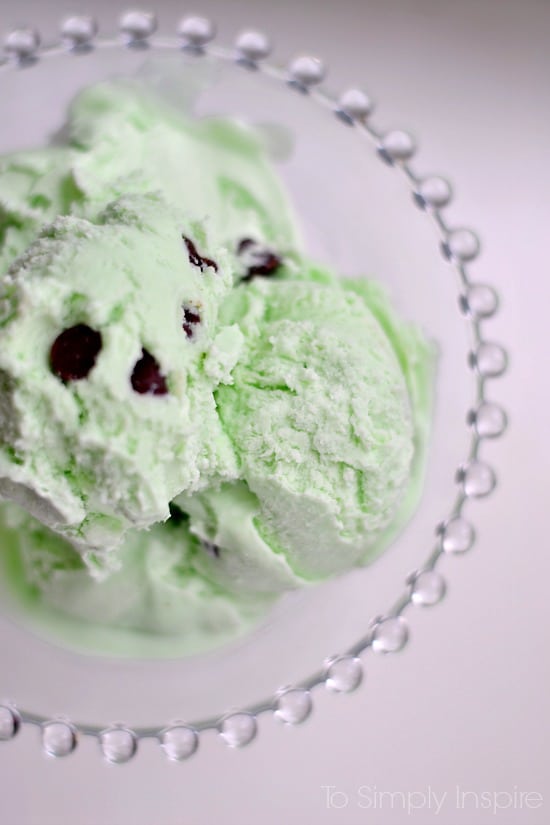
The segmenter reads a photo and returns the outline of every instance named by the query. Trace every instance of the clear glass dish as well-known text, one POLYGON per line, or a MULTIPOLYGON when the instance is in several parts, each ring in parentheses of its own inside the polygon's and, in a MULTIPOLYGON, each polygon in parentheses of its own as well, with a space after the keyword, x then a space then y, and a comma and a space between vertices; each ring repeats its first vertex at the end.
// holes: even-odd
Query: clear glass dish
POLYGON ((195 751, 200 730, 216 728, 230 747, 245 744, 257 733, 257 717, 273 711, 284 722, 295 724, 308 717, 316 687, 345 692, 357 687, 372 652, 394 653, 407 642, 409 614, 419 605, 436 604, 445 592, 446 556, 467 551, 474 540, 475 499, 491 493, 495 478, 483 457, 483 440, 503 433, 506 415, 487 400, 491 380, 505 371, 505 351, 487 338, 485 321, 498 307, 492 288, 478 284, 477 237, 468 230, 456 229, 441 214, 451 197, 446 181, 422 174, 410 160, 415 148, 401 131, 379 135, 366 98, 354 93, 335 97, 319 90, 320 64, 298 60, 285 69, 265 66, 261 39, 241 40, 239 50, 202 46, 196 37, 185 50, 177 40, 144 37, 129 43, 103 41, 94 48, 59 48, 33 56, 33 50, 0 66, 1 110, 0 153, 45 145, 63 122, 67 103, 78 89, 108 76, 141 73, 150 84, 163 77, 164 92, 177 96, 190 87, 197 93, 196 114, 235 114, 265 128, 302 225, 308 253, 347 275, 366 275, 384 283, 401 315, 420 324, 439 347, 435 406, 426 480, 421 504, 405 531, 371 567, 355 571, 304 593, 292 594, 281 601, 264 625, 246 639, 210 654, 181 659, 164 657, 161 643, 156 659, 104 658, 73 653, 42 639, 3 591, 0 618, 1 683, 0 738, 11 738, 20 722, 41 725, 44 748, 55 756, 72 752, 80 734, 97 735, 105 757, 116 762, 132 757, 140 736, 157 736, 170 758, 185 758, 195 751))

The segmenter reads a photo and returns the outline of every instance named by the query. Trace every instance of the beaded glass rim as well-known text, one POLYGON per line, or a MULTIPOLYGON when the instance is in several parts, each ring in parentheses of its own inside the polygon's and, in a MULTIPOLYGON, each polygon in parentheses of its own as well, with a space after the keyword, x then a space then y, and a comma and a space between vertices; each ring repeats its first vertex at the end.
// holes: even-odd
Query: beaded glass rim
POLYGON ((490 495, 497 483, 493 468, 480 458, 482 441, 503 435, 507 422, 505 410, 487 398, 487 383, 505 373, 508 357, 501 345, 483 336, 484 322, 498 310, 498 297, 492 286, 470 280, 468 266, 480 253, 479 237, 469 228, 449 226, 440 211, 452 201, 452 188, 445 178, 437 176, 419 177, 409 165, 417 147, 408 132, 397 130, 381 133, 371 124, 372 101, 362 90, 350 89, 335 97, 319 87, 327 74, 322 60, 308 55, 296 57, 285 68, 264 62, 272 50, 269 38, 256 31, 242 31, 232 49, 213 46, 217 27, 204 17, 186 17, 180 22, 176 38, 156 36, 157 18, 152 12, 128 11, 120 19, 117 37, 97 39, 98 25, 91 16, 72 17, 62 22, 60 42, 42 48, 37 30, 22 27, 7 34, 0 58, 0 73, 39 64, 42 59, 68 52, 82 54, 98 49, 128 48, 182 50, 199 58, 206 54, 262 73, 313 99, 344 124, 361 132, 370 142, 380 159, 406 178, 415 205, 426 212, 435 226, 442 254, 458 277, 459 309, 468 324, 472 341, 467 363, 475 378, 475 401, 465 420, 471 434, 467 458, 456 470, 457 495, 447 517, 436 526, 435 545, 424 563, 405 579, 405 589, 387 613, 373 617, 364 635, 344 653, 326 659, 319 670, 302 681, 279 689, 268 699, 225 715, 192 722, 175 721, 164 727, 143 728, 115 725, 108 727, 76 723, 64 717, 48 718, 10 704, 0 705, 0 740, 11 740, 23 724, 39 728, 43 750, 52 757, 63 757, 75 751, 80 736, 95 737, 106 761, 123 764, 137 753, 139 740, 155 738, 168 758, 182 762, 196 752, 202 731, 216 730, 229 748, 241 747, 252 741, 258 733, 258 717, 272 713, 284 724, 295 725, 305 721, 313 710, 312 691, 323 685, 331 692, 348 693, 360 686, 365 668, 360 657, 369 650, 381 654, 396 653, 406 645, 410 633, 404 613, 411 606, 433 606, 442 600, 446 589, 445 579, 436 568, 442 556, 466 553, 475 542, 475 529, 462 514, 466 501, 490 495))

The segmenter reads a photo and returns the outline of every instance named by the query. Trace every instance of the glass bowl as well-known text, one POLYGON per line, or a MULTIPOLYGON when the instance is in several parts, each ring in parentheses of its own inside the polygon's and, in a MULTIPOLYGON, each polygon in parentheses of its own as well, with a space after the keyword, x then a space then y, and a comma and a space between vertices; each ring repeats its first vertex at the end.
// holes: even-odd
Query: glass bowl
POLYGON ((402 317, 417 322, 439 346, 436 398, 424 492, 415 516, 389 549, 372 566, 352 572, 310 590, 284 597, 257 632, 214 652, 188 658, 166 658, 161 641, 156 641, 155 657, 132 659, 132 639, 120 633, 120 657, 85 656, 41 639, 39 623, 12 603, 4 587, 0 620, 0 739, 10 739, 22 724, 38 725, 44 750, 57 757, 73 752, 81 735, 96 736, 105 759, 121 763, 135 755, 140 738, 156 737, 170 759, 185 759, 195 752, 203 730, 217 730, 229 747, 244 746, 256 736, 262 715, 272 713, 285 724, 299 724, 309 716, 317 689, 345 693, 358 688, 371 655, 395 653, 406 645, 415 607, 436 605, 443 597, 449 556, 464 554, 473 545, 476 500, 493 492, 495 475, 485 460, 485 440, 501 435, 507 422, 504 412, 490 401, 491 381, 506 370, 506 352, 486 334, 486 322, 498 307, 495 291, 480 280, 478 239, 471 230, 456 226, 443 213, 452 196, 447 180, 416 170, 414 140, 401 130, 382 133, 376 128, 370 98, 354 88, 336 96, 322 90, 323 66, 315 57, 299 57, 282 68, 267 63, 268 41, 262 35, 247 31, 231 49, 211 44, 213 30, 208 21, 192 17, 183 22, 178 39, 156 37, 153 16, 127 15, 115 40, 97 40, 93 22, 81 17, 67 22, 61 44, 41 50, 32 30, 11 33, 0 68, 1 109, 0 153, 45 145, 62 125, 67 103, 78 89, 105 77, 140 74, 146 83, 162 86, 162 93, 187 104, 192 97, 197 114, 237 115, 261 127, 268 140, 301 222, 308 253, 343 274, 373 277, 384 284, 402 317))

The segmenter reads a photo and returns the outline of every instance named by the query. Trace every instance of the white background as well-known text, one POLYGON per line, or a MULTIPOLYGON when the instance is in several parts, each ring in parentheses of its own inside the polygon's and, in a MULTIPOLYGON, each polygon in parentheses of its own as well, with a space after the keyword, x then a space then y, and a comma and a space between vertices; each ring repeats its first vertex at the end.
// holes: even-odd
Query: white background
MULTIPOLYGON (((550 212, 550 114, 548 101, 550 4, 544 0, 367 0, 352 2, 197 0, 193 5, 157 0, 162 29, 169 33, 183 13, 197 11, 218 20, 221 40, 227 44, 242 27, 258 27, 272 33, 282 59, 305 49, 322 55, 331 67, 330 86, 364 85, 383 105, 384 124, 409 127, 422 138, 423 160, 459 183, 454 217, 480 229, 484 242, 483 273, 503 294, 502 314, 492 323, 493 338, 506 342, 511 354, 511 371, 494 393, 511 414, 509 435, 490 450, 500 477, 499 492, 478 510, 480 540, 472 554, 455 566, 449 598, 432 613, 415 617, 413 642, 400 656, 376 660, 361 691, 348 697, 319 696, 314 717, 302 728, 288 729, 266 719, 259 740, 243 751, 230 751, 213 735, 206 737, 200 754, 186 765, 169 764, 152 744, 144 745, 136 761, 120 768, 103 765, 92 742, 84 742, 73 758, 56 762, 42 756, 32 729, 0 749, 0 822, 9 825, 168 825, 305 823, 400 825, 411 823, 538 825, 549 820, 549 734, 548 481, 550 466, 548 359, 550 212), (463 791, 495 792, 534 791, 544 796, 542 807, 473 811, 470 796, 465 811, 456 805, 456 787, 463 791), (420 810, 408 813, 399 799, 384 799, 382 810, 366 810, 368 789, 409 793, 420 810), (447 794, 439 814, 421 802, 430 787, 438 797, 447 794), (343 793, 328 802, 325 785, 343 793)), ((0 30, 21 22, 35 22, 47 37, 54 35, 59 19, 67 12, 93 11, 108 31, 125 4, 113 1, 1 0, 0 30)))

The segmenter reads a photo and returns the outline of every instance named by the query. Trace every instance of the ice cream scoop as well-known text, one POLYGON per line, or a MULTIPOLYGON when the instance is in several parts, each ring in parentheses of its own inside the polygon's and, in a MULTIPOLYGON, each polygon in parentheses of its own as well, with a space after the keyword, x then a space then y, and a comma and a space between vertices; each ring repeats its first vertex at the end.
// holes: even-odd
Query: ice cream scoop
POLYGON ((250 632, 265 618, 274 602, 274 594, 236 594, 204 576, 197 567, 197 561, 205 551, 199 540, 177 518, 146 531, 135 530, 127 536, 117 555, 117 568, 100 579, 91 575, 79 552, 70 544, 12 503, 2 503, 0 507, 0 570, 9 590, 3 594, 20 620, 38 633, 81 651, 120 656, 180 656, 211 650, 250 632))
POLYGON ((193 119, 149 92, 140 83, 119 80, 97 84, 78 93, 69 109, 67 126, 68 145, 8 155, 0 158, 0 276, 36 236, 42 227, 60 215, 72 214, 94 221, 109 203, 123 196, 157 193, 167 202, 185 214, 188 222, 203 222, 212 246, 225 245, 231 255, 240 240, 246 237, 265 240, 276 248, 289 251, 299 247, 299 234, 290 203, 270 162, 259 133, 240 120, 215 118, 193 119))
POLYGON ((243 340, 239 328, 218 322, 219 304, 233 284, 224 249, 210 246, 201 224, 191 224, 156 196, 128 195, 109 204, 94 222, 71 216, 59 217, 45 228, 3 278, 0 318, 0 370, 3 400, 0 410, 0 492, 79 546, 94 563, 103 560, 130 527, 145 528, 169 518, 168 502, 183 490, 197 490, 216 479, 233 478, 237 470, 232 447, 220 424, 212 392, 222 380, 228 380, 243 340))
POLYGON ((69 111, 69 134, 73 147, 72 176, 85 201, 84 211, 88 212, 121 195, 160 192, 165 200, 181 209, 190 221, 203 222, 212 246, 222 245, 233 252, 238 241, 245 237, 262 239, 280 249, 295 249, 299 244, 299 234, 291 205, 269 160, 261 137, 248 125, 236 119, 218 118, 191 119, 130 82, 119 82, 94 85, 78 95, 69 111))
POLYGON ((168 502, 179 492, 201 488, 210 477, 233 475, 234 460, 214 410, 213 388, 228 377, 240 347, 240 332, 217 325, 218 306, 232 285, 242 232, 286 249, 297 242, 291 212, 257 135, 247 126, 228 120, 192 121, 130 83, 103 83, 83 91, 74 101, 69 116, 69 146, 11 155, 0 160, 0 273, 3 277, 0 316, 3 449, 0 444, 0 491, 88 552, 91 563, 102 563, 130 526, 145 527, 168 518, 168 502))
POLYGON ((203 571, 237 592, 274 591, 292 586, 297 578, 314 582, 372 560, 388 540, 388 530, 397 531, 408 518, 420 494, 431 400, 433 349, 415 328, 398 320, 382 290, 369 282, 342 281, 329 272, 304 262, 301 278, 255 279, 253 283, 234 289, 221 310, 224 321, 238 325, 244 340, 243 350, 232 373, 233 381, 214 392, 221 422, 237 453, 240 479, 175 499, 190 516, 191 530, 226 549, 218 561, 202 558, 203 571), (274 576, 274 558, 281 568, 274 576))

